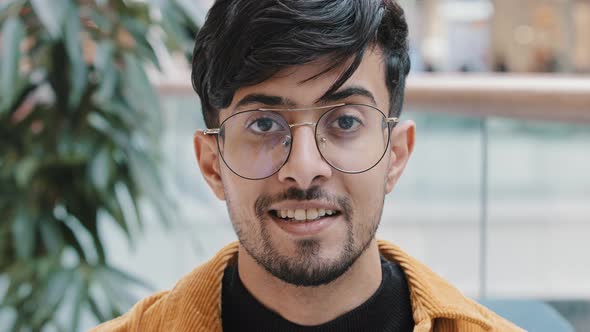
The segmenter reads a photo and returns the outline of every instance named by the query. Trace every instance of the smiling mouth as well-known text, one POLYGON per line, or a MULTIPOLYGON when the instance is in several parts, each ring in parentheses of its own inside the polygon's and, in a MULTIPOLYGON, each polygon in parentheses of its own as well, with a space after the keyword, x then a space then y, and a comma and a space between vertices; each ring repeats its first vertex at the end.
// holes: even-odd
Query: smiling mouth
POLYGON ((313 208, 308 209, 292 209, 270 210, 271 217, 272 216, 283 221, 301 223, 319 220, 340 215, 340 212, 336 210, 319 209, 313 208))

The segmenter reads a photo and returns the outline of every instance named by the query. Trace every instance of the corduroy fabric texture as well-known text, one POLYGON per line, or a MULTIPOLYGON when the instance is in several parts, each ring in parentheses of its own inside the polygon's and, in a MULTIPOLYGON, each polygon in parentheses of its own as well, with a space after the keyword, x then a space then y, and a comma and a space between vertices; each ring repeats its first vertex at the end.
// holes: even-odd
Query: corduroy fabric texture
MULTIPOLYGON (((233 242, 224 247, 209 261, 198 267, 178 282, 172 290, 157 293, 140 301, 127 314, 96 327, 90 332, 139 332, 162 331, 186 332, 191 331, 222 332, 221 311, 221 291, 223 274, 228 263, 236 261, 238 250, 238 242, 233 242)), ((497 315, 483 306, 467 298, 458 290, 417 260, 408 255, 395 245, 379 240, 379 250, 386 259, 397 262, 403 269, 408 281, 415 325, 414 332, 452 332, 456 331, 475 332, 501 332, 524 331, 515 325, 497 315)))

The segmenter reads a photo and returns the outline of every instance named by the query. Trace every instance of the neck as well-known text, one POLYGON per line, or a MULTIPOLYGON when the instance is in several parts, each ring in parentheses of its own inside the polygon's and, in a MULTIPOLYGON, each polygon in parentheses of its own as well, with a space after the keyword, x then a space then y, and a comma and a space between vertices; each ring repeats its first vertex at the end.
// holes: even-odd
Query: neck
POLYGON ((286 283, 270 274, 251 257, 244 248, 240 245, 238 259, 238 272, 243 284, 254 297, 267 308, 277 313, 284 318, 296 324, 310 326, 326 323, 359 306, 371 297, 379 287, 382 277, 380 260, 377 242, 374 238, 370 245, 361 255, 347 272, 329 284, 315 287, 299 287, 286 283))

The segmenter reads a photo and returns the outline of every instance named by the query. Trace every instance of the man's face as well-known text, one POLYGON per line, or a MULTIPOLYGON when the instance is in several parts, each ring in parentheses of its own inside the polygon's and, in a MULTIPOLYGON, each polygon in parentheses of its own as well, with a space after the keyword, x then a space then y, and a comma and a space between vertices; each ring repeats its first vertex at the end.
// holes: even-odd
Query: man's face
MULTIPOLYGON (((261 180, 247 180, 233 173, 223 162, 219 156, 212 156, 214 165, 209 168, 219 173, 220 180, 207 179, 218 197, 226 200, 231 220, 241 245, 259 264, 276 277, 291 284, 303 286, 315 286, 329 283, 343 274, 356 260, 370 244, 379 225, 385 194, 391 190, 405 163, 408 153, 401 157, 396 155, 396 150, 390 145, 383 159, 373 168, 360 174, 346 174, 333 169, 321 156, 316 145, 313 126, 301 126, 292 128, 292 146, 288 161, 276 174, 261 180), (279 216, 290 211, 315 221, 296 222, 291 219, 284 220, 279 216), (315 220, 317 213, 325 215, 315 220), (335 211, 330 216, 328 210, 335 211)), ((234 113, 252 109, 282 107, 252 96, 270 96, 296 103, 286 108, 315 107, 325 105, 316 103, 338 78, 344 67, 337 69, 311 80, 305 81, 325 69, 325 64, 319 62, 286 69, 263 83, 238 89, 230 106, 220 112, 220 123, 234 113), (246 98, 254 101, 236 108, 237 104, 246 98)), ((350 103, 373 105, 387 114, 389 107, 389 96, 384 80, 384 70, 381 54, 377 51, 367 51, 357 72, 334 94, 354 87, 369 93, 354 93, 339 99, 333 99, 327 104, 350 103)), ((290 123, 315 122, 327 109, 278 112, 290 123)), ((411 134, 413 138, 413 124, 409 124, 411 134)), ((208 172, 201 167, 206 178, 208 172)), ((196 152, 201 160, 203 153, 196 152)))

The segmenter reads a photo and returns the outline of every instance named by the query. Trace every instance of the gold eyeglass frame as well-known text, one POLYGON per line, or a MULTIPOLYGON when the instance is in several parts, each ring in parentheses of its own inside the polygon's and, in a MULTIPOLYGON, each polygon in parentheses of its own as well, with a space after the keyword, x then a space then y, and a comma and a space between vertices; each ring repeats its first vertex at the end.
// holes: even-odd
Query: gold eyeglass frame
MULTIPOLYGON (((216 135, 218 150, 225 165, 235 174, 245 179, 254 180, 261 180, 269 177, 277 173, 287 162, 291 153, 291 148, 289 148, 289 152, 285 160, 277 170, 271 174, 267 176, 259 178, 252 178, 244 176, 235 171, 225 160, 219 146, 219 138, 218 136, 222 127, 226 121, 235 115, 246 112, 259 111, 270 111, 272 112, 317 110, 328 109, 332 109, 348 105, 352 106, 356 105, 369 107, 381 113, 385 119, 388 126, 393 125, 388 132, 387 144, 382 155, 374 165, 364 170, 351 172, 339 168, 335 166, 330 162, 324 158, 318 145, 317 137, 315 140, 318 150, 323 160, 333 168, 341 172, 349 174, 357 174, 365 172, 373 168, 381 161, 387 150, 391 136, 391 131, 399 121, 399 117, 387 117, 381 110, 374 106, 360 103, 340 103, 330 105, 313 107, 299 108, 261 108, 243 111, 233 114, 227 118, 221 123, 219 128, 203 129, 203 135, 216 135)), ((317 124, 321 119, 323 115, 315 122, 303 122, 290 124, 283 118, 289 127, 290 130, 296 127, 305 126, 311 126, 316 132, 317 128, 317 124)), ((291 131, 291 138, 293 135, 291 131)))

